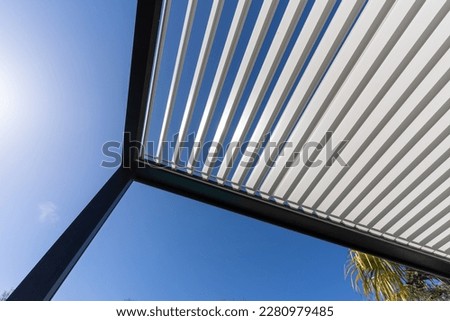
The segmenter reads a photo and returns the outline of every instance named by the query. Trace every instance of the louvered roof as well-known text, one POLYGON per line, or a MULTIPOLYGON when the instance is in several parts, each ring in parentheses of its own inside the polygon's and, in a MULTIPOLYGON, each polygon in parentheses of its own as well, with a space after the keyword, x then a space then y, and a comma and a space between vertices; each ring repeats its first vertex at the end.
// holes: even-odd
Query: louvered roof
POLYGON ((380 1, 376 0, 314 1, 302 0, 176 1, 166 0, 163 7, 148 100, 142 159, 216 186, 225 186, 257 199, 266 200, 298 212, 365 233, 384 241, 408 247, 448 262, 450 258, 450 73, 450 2, 441 0, 425 1, 380 1))

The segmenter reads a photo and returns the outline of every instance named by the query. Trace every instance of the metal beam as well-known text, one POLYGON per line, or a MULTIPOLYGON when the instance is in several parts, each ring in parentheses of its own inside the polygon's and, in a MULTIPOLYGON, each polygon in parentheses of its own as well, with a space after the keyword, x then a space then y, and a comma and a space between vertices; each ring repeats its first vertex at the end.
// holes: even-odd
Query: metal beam
POLYGON ((158 28, 161 12, 162 0, 139 0, 137 6, 131 67, 126 117, 125 125, 123 149, 123 167, 130 167, 137 163, 133 161, 138 159, 141 148, 140 143, 143 139, 144 127, 146 116, 147 102, 149 98, 149 90, 153 67, 154 53, 157 41, 158 28))
POLYGON ((255 196, 251 196, 243 192, 235 190, 230 187, 220 185, 188 175, 182 172, 177 172, 155 163, 140 161, 136 174, 135 180, 142 183, 238 213, 262 221, 328 241, 410 266, 414 268, 445 277, 450 279, 450 263, 433 255, 418 251, 410 247, 359 231, 301 211, 296 211, 271 201, 267 201, 255 196))
POLYGON ((56 292, 88 246, 132 182, 132 172, 128 169, 119 168, 54 244, 25 278, 8 298, 8 301, 33 301, 50 300, 56 292))

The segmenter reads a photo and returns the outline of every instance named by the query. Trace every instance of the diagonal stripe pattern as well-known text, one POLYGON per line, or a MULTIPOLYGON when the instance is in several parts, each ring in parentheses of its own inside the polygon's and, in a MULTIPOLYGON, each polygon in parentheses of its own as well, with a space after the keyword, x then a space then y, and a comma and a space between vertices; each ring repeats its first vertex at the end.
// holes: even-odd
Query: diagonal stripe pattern
POLYGON ((189 0, 187 4, 169 1, 161 23, 160 52, 173 54, 158 54, 148 101, 144 159, 167 166, 171 170, 178 171, 261 198, 346 226, 388 241, 405 245, 450 261, 450 1, 356 0, 325 0, 203 1, 189 0), (178 30, 170 25, 182 25, 178 30))

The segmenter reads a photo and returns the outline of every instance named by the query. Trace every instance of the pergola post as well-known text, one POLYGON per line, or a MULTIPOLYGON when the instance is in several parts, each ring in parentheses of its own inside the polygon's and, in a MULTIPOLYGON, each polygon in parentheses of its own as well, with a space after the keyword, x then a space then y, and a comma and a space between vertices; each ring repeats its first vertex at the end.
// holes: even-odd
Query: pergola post
POLYGON ((54 295, 111 213, 132 182, 132 171, 120 167, 113 175, 47 252, 8 298, 9 301, 31 301, 50 300, 54 295))

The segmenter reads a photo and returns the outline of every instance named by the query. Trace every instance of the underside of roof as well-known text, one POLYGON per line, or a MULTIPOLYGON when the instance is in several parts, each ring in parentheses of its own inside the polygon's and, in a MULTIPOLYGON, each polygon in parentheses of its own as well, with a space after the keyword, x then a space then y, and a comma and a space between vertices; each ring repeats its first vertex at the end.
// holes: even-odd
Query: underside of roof
MULTIPOLYGON (((163 2, 149 88, 144 126, 141 135, 140 162, 176 174, 182 180, 230 192, 272 206, 275 212, 284 207, 291 216, 307 216, 331 226, 341 226, 344 231, 355 231, 372 239, 432 257, 448 265, 450 261, 450 72, 450 2, 442 0, 393 1, 361 0, 335 1, 292 0, 238 1, 167 1, 163 2)), ((351 238, 347 243, 359 246, 351 238)))

